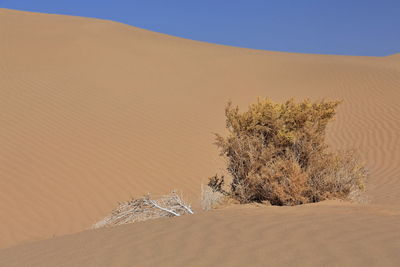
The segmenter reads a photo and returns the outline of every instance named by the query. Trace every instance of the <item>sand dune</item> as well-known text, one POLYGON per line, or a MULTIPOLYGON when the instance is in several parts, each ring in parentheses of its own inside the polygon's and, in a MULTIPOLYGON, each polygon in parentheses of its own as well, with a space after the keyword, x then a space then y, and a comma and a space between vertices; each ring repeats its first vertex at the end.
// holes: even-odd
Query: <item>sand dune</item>
POLYGON ((397 266, 400 261, 398 250, 400 243, 400 212, 394 213, 385 210, 332 203, 328 205, 301 206, 295 209, 270 207, 256 208, 243 207, 227 210, 223 210, 178 218, 157 220, 118 227, 85 232, 74 235, 43 241, 0 251, 0 264, 4 263, 8 266, 397 266))
POLYGON ((224 127, 224 106, 228 99, 244 107, 261 95, 280 101, 290 97, 344 99, 336 120, 329 129, 329 142, 336 148, 357 148, 371 173, 367 194, 371 202, 365 206, 341 204, 287 208, 242 208, 206 213, 177 220, 162 220, 96 231, 91 231, 1 250, 0 265, 85 266, 118 265, 157 265, 166 261, 174 265, 244 264, 246 259, 255 265, 264 262, 287 264, 297 263, 323 265, 336 261, 345 265, 398 265, 400 261, 395 251, 399 246, 398 226, 400 206, 400 63, 398 55, 383 57, 330 56, 271 52, 208 44, 164 35, 109 21, 76 17, 41 14, 0 9, 0 247, 4 248, 27 242, 80 232, 114 208, 117 202, 148 192, 161 194, 173 189, 181 189, 196 207, 201 182, 224 167, 213 144, 213 132, 222 132, 224 127), (307 247, 315 248, 321 255, 315 256, 307 247))

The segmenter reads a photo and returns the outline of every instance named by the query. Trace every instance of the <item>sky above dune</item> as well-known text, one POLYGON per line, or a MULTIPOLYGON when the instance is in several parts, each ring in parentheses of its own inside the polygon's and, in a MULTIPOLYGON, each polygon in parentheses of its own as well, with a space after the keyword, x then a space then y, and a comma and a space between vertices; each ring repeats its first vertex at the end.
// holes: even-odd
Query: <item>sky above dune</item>
POLYGON ((298 1, 242 0, 205 0, 199 1, 177 0, 148 0, 144 1, 132 0, 115 0, 111 1, 95 0, 0 0, 0 7, 30 11, 72 15, 108 19, 151 30, 185 38, 221 44, 258 49, 293 52, 327 54, 378 56, 384 56, 400 52, 400 0, 339 0, 331 1, 309 0, 298 1))

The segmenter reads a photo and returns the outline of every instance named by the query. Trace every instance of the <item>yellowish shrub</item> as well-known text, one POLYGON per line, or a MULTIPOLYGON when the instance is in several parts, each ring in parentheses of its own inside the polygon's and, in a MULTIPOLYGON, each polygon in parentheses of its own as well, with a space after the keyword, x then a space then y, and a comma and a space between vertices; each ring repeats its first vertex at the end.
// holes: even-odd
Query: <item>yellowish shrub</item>
POLYGON ((228 163, 227 168, 232 177, 229 189, 224 189, 223 185, 225 181, 223 177, 214 176, 209 183, 210 187, 243 203, 267 201, 274 205, 295 205, 319 201, 330 198, 346 198, 354 191, 363 189, 366 173, 365 168, 359 165, 353 154, 348 152, 340 153, 329 152, 325 140, 325 132, 328 122, 333 119, 339 101, 326 101, 312 102, 308 100, 298 103, 291 99, 282 104, 275 103, 266 99, 251 105, 248 111, 240 113, 238 107, 233 107, 230 102, 226 108, 226 125, 229 133, 227 137, 217 135, 216 144, 220 149, 222 155, 227 158, 228 163))

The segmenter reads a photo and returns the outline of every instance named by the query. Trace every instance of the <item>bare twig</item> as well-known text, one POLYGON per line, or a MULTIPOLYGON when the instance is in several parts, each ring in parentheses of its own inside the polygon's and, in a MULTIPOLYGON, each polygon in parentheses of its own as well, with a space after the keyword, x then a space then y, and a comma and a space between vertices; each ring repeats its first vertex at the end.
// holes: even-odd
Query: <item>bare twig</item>
POLYGON ((161 209, 159 210, 165 211, 175 216, 181 216, 180 214, 175 212, 172 210, 167 209, 162 207, 158 205, 156 201, 152 200, 148 200, 148 202, 156 208, 161 209))
POLYGON ((163 196, 157 200, 151 199, 149 194, 141 198, 131 200, 126 202, 120 203, 119 207, 116 209, 108 216, 93 225, 92 228, 99 228, 108 226, 112 226, 136 222, 163 217, 172 217, 185 215, 194 213, 190 206, 182 200, 182 198, 174 191, 167 195, 163 196))

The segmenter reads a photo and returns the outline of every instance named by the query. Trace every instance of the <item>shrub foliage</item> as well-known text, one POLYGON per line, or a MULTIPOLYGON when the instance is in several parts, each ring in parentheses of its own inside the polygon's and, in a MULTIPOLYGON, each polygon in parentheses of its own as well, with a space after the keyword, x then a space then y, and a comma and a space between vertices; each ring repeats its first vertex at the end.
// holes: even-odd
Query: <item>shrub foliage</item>
POLYGON ((251 105, 247 111, 241 113, 238 107, 228 103, 225 111, 228 136, 224 137, 217 134, 216 145, 220 148, 221 154, 227 158, 227 169, 232 177, 228 190, 223 188, 225 182, 224 177, 215 176, 210 179, 209 185, 213 190, 218 191, 235 199, 242 203, 269 201, 273 205, 295 205, 319 201, 331 198, 346 198, 355 191, 362 190, 366 176, 365 168, 359 165, 352 152, 331 152, 325 142, 325 132, 328 122, 333 119, 336 109, 340 102, 336 101, 326 101, 312 102, 308 100, 297 103, 292 99, 282 104, 275 103, 267 99, 259 101, 251 105))

